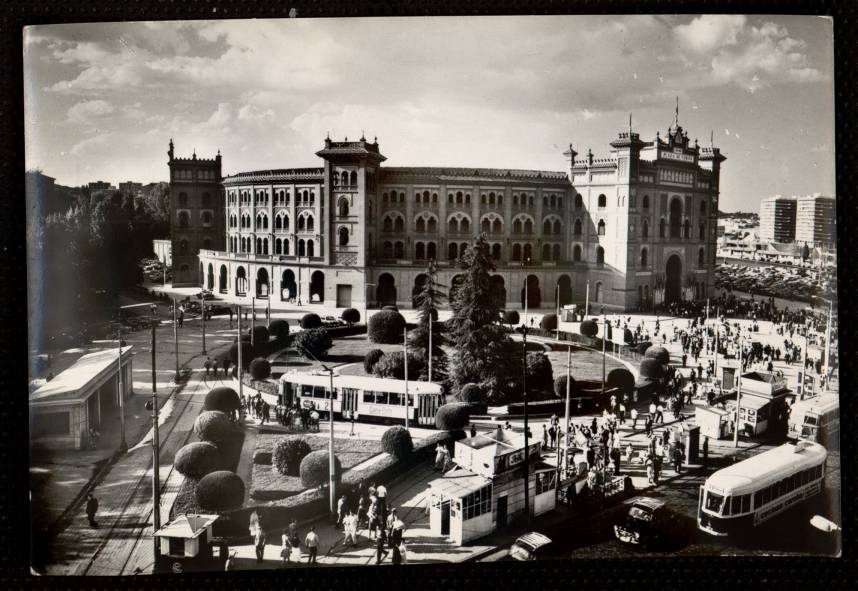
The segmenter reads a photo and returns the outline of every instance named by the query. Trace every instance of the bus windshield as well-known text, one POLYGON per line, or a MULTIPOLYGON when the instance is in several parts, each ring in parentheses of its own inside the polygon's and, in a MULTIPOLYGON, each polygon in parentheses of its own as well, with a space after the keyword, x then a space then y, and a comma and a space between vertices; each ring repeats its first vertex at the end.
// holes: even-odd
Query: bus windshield
POLYGON ((705 506, 707 510, 720 514, 722 510, 723 506, 724 497, 710 491, 706 491, 706 501, 705 506))

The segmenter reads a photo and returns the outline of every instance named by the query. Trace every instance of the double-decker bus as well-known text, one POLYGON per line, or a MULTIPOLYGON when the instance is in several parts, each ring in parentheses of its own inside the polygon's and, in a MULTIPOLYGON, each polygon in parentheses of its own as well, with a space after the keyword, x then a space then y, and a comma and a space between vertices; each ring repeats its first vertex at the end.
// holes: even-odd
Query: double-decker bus
POLYGON ((839 437, 839 394, 823 394, 818 396, 795 402, 791 407, 788 425, 788 438, 795 440, 806 440, 820 443, 828 447, 832 444, 836 444, 839 437))
POLYGON ((700 488, 698 511, 698 525, 701 530, 716 536, 726 536, 744 529, 755 527, 796 505, 821 493, 823 489, 827 450, 821 445, 808 441, 784 444, 713 473, 700 488))
POLYGON ((347 419, 393 422, 404 421, 406 416, 416 425, 434 426, 436 411, 443 402, 443 390, 440 384, 420 381, 407 381, 407 402, 405 380, 334 374, 333 379, 333 397, 330 393, 331 378, 328 374, 302 373, 284 373, 280 378, 279 403, 289 407, 299 405, 304 408, 312 407, 323 413, 333 410, 334 415, 347 419))

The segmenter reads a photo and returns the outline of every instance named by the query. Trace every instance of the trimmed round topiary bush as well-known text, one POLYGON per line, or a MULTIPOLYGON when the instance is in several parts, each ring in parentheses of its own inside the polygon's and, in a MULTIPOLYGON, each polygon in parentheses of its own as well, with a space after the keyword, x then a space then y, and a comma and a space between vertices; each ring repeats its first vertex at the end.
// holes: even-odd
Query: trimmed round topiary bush
POLYGON ((631 343, 633 340, 633 334, 631 330, 627 328, 624 329, 623 338, 623 342, 626 343, 631 343))
POLYGON ((637 352, 641 355, 645 355, 645 354, 652 345, 652 343, 648 341, 644 341, 644 342, 639 343, 636 348, 637 352))
POLYGON ((250 373, 254 380, 264 380, 271 376, 271 364, 266 358, 259 357, 251 361, 249 368, 250 373))
POLYGON ((655 359, 663 365, 669 364, 670 360, 670 355, 667 349, 661 346, 653 346, 648 349, 645 354, 645 357, 649 359, 655 359))
MULTIPOLYGON (((379 377, 405 380, 405 357, 403 351, 396 351, 385 355, 374 365, 373 370, 374 375, 379 377)), ((414 353, 409 353, 408 360, 408 375, 409 381, 414 381, 421 372, 424 366, 423 358, 414 353)))
POLYGON ((332 339, 328 331, 322 328, 315 328, 297 333, 293 339, 293 344, 296 350, 306 357, 311 359, 314 357, 320 359, 327 355, 328 351, 332 348, 333 344, 332 339))
POLYGON ((480 384, 470 383, 463 385, 455 397, 457 401, 465 403, 484 403, 486 399, 484 391, 480 384))
POLYGON ((543 316, 540 322, 540 327, 544 330, 556 330, 558 326, 558 315, 551 313, 553 314, 547 314, 543 316))
POLYGON ((405 457, 413 452, 413 443, 410 432, 401 426, 394 426, 386 430, 383 434, 381 441, 381 445, 383 450, 398 459, 405 457))
POLYGON ((243 505, 245 492, 244 482, 235 473, 228 471, 215 471, 204 476, 197 484, 195 493, 197 504, 206 511, 225 512, 239 508, 243 505))
POLYGON ((583 335, 591 338, 596 336, 598 333, 598 326, 596 322, 592 320, 584 320, 580 325, 580 333, 583 335))
MULTIPOLYGON (((564 374, 554 379, 554 392, 557 397, 565 399, 567 392, 567 376, 564 374)), ((574 378, 569 378, 570 386, 570 396, 574 396, 576 393, 576 384, 574 378)))
POLYGON ((382 310, 392 311, 397 312, 399 311, 397 306, 393 305, 386 305, 382 307, 382 310))
POLYGON ((663 377, 664 367, 657 359, 649 358, 645 358, 641 361, 640 368, 640 373, 643 377, 654 380, 663 377))
POLYGON ((308 313, 303 316, 300 320, 300 327, 305 330, 320 328, 322 325, 321 319, 318 314, 312 313, 308 313))
POLYGON ((216 444, 224 441, 233 435, 234 431, 234 427, 228 418, 226 414, 220 411, 203 411, 196 419, 194 425, 194 432, 201 441, 211 442, 216 444))
POLYGON ((527 388, 544 391, 551 391, 553 382, 553 369, 550 361, 543 350, 527 353, 526 359, 527 365, 527 388))
POLYGON ((520 316, 517 310, 508 310, 503 312, 503 322, 508 325, 519 324, 520 320, 520 316))
POLYGON ((283 319, 276 319, 271 322, 268 327, 269 334, 279 342, 285 341, 289 334, 290 330, 288 321, 283 319))
POLYGON ((217 447, 213 443, 201 441, 202 442, 193 442, 186 445, 179 449, 174 458, 174 465, 178 472, 185 476, 198 479, 218 469, 220 465, 220 459, 217 447))
POLYGON ((438 429, 445 431, 461 431, 469 423, 470 417, 470 409, 468 404, 462 403, 448 403, 439 407, 436 413, 435 422, 438 429))
POLYGON ((300 473, 300 466, 303 459, 312 451, 308 442, 303 438, 285 438, 278 441, 275 446, 272 456, 272 463, 280 474, 291 476, 298 476, 300 473))
POLYGON ((219 411, 227 414, 240 408, 240 400, 238 395, 232 388, 226 387, 216 387, 208 392, 204 400, 203 410, 208 411, 219 411))
MULTIPOLYGON (((301 462, 299 470, 302 485, 309 488, 323 486, 329 482, 329 455, 327 450, 317 450, 306 455, 301 462)), ((335 469, 334 472, 334 478, 335 484, 339 484, 342 472, 342 468, 339 460, 335 455, 334 460, 335 469)))
POLYGON ((361 318, 360 312, 356 309, 352 308, 348 308, 343 311, 341 315, 341 319, 351 325, 359 323, 361 318))
POLYGON ((267 327, 259 325, 261 326, 255 326, 249 330, 249 333, 252 334, 253 343, 257 349, 267 346, 269 339, 269 332, 267 327))
POLYGON ((625 393, 632 393, 634 389, 635 381, 634 375, 628 370, 624 368, 615 368, 608 373, 607 376, 606 381, 608 388, 618 388, 625 393))
POLYGON ((398 312, 394 310, 387 310, 383 309, 370 317, 368 327, 369 341, 382 344, 402 344, 404 336, 404 331, 406 324, 405 318, 398 312))
MULTIPOLYGON (((247 368, 254 357, 254 349, 249 340, 241 342, 241 352, 243 369, 247 368)), ((238 352, 239 344, 235 343, 230 347, 229 354, 229 358, 234 365, 238 365, 238 352)))
POLYGON ((366 373, 372 375, 374 372, 374 367, 376 363, 384 357, 384 352, 380 349, 372 349, 366 353, 363 364, 366 373))

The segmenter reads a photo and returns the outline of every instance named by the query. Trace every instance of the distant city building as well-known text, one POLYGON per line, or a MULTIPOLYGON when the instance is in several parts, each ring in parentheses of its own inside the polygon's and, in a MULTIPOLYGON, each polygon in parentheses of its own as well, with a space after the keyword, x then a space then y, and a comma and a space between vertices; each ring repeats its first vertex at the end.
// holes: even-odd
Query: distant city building
POLYGON ((760 217, 759 236, 762 241, 784 243, 792 243, 796 237, 796 219, 797 203, 795 197, 785 197, 777 195, 762 200, 760 206, 760 217))
MULTIPOLYGON (((647 143, 629 128, 612 140, 610 157, 595 159, 590 151, 581 158, 571 147, 564 153, 570 162, 569 172, 509 169, 386 167, 377 142, 326 140, 317 155, 325 162, 323 167, 242 172, 225 178, 226 250, 199 248, 205 287, 235 296, 322 303, 346 308, 360 303, 409 305, 425 279, 428 260, 437 262, 440 282, 454 289, 460 279, 457 261, 477 233, 485 236, 497 268, 491 283, 503 308, 522 308, 526 292, 530 308, 553 305, 558 294, 561 305, 586 302, 588 283, 591 309, 630 310, 713 295, 720 166, 726 158, 713 146, 704 147, 689 139, 676 118, 663 140, 659 134, 647 143)), ((174 273, 179 260, 178 236, 174 233, 174 273)), ((172 196, 181 190, 172 164, 172 196)))
POLYGON ((221 156, 219 152, 214 159, 200 159, 194 152, 191 158, 174 158, 174 145, 171 139, 168 152, 170 173, 172 259, 173 275, 173 285, 177 287, 188 287, 203 284, 203 269, 198 257, 200 250, 223 249, 225 245, 224 204, 221 173, 221 156))
POLYGON ((74 196, 69 189, 55 184, 55 179, 38 171, 34 170, 26 172, 25 181, 25 188, 28 211, 34 221, 53 213, 63 213, 67 211, 74 200, 74 196))
POLYGON ((115 190, 115 187, 108 182, 104 181, 96 181, 88 183, 88 187, 91 193, 102 191, 106 191, 115 190))
POLYGON ((836 238, 836 230, 835 226, 836 212, 835 198, 816 194, 797 198, 796 226, 795 241, 812 245, 833 245, 836 238))
POLYGON ((167 266, 172 266, 172 241, 169 239, 153 239, 153 252, 159 260, 167 266))
POLYGON ((129 181, 125 181, 127 182, 119 183, 119 191, 124 195, 128 195, 136 197, 141 195, 143 187, 142 183, 140 183, 129 181))

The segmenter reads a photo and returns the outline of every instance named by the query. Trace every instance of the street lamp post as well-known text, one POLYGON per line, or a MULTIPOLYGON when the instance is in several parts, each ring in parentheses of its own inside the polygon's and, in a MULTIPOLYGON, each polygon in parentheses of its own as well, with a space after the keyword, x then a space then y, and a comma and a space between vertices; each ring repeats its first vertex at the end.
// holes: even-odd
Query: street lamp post
POLYGON ((205 323, 206 319, 205 300, 204 294, 200 293, 201 303, 202 330, 202 354, 205 355, 207 354, 206 347, 206 336, 205 323))
POLYGON ((237 307, 237 369, 239 398, 243 400, 243 391, 242 350, 241 317, 242 312, 240 304, 237 307))
POLYGON ((523 388, 524 424, 524 457, 523 464, 524 492, 526 523, 530 524, 529 481, 529 431, 528 416, 527 393, 527 351, 526 346, 528 298, 528 283, 526 277, 525 282, 525 321, 522 332, 523 338, 522 358, 523 362, 522 384, 523 388))
MULTIPOLYGON (((409 412, 410 410, 408 396, 408 352, 407 341, 408 335, 406 326, 403 330, 404 338, 403 344, 404 348, 404 364, 405 392, 404 396, 405 416, 405 429, 409 430, 409 412)), ((431 357, 431 350, 430 352, 430 359, 431 357)))
POLYGON ((365 283, 365 290, 364 313, 364 317, 365 323, 367 327, 367 340, 369 340, 368 315, 368 292, 370 287, 376 287, 376 284, 370 283, 365 283))
POLYGON ((117 365, 118 363, 118 388, 120 416, 120 439, 119 450, 121 454, 127 452, 126 431, 125 402, 125 394, 122 364, 122 353, 121 324, 119 324, 117 330, 118 352, 117 365))
MULTIPOLYGON (((153 431, 152 447, 153 461, 152 491, 153 499, 153 532, 159 531, 161 522, 160 515, 160 482, 159 473, 160 469, 159 452, 159 412, 157 396, 156 369, 156 328, 158 324, 157 313, 157 306, 153 303, 150 309, 152 313, 151 332, 151 364, 152 398, 151 403, 152 409, 153 431)), ((156 557, 160 556, 159 539, 153 535, 154 551, 156 557)))
POLYGON ((175 367, 174 382, 177 383, 180 381, 179 363, 178 334, 178 303, 174 298, 173 303, 173 326, 175 367))
POLYGON ((602 326, 603 330, 602 339, 602 387, 601 391, 603 398, 605 393, 606 369, 606 352, 607 326, 604 306, 603 305, 601 311, 603 319, 602 326))
POLYGON ((739 344, 738 368, 737 377, 737 388, 736 411, 734 431, 734 442, 733 440, 734 448, 738 446, 738 435, 740 428, 741 389, 741 380, 743 368, 742 358, 743 360, 743 345, 744 341, 740 337, 739 344))
POLYGON ((565 418, 564 457, 564 478, 568 473, 568 453, 570 444, 569 437, 569 429, 571 418, 571 411, 570 407, 571 403, 571 369, 572 347, 568 347, 567 361, 565 413, 565 418))

